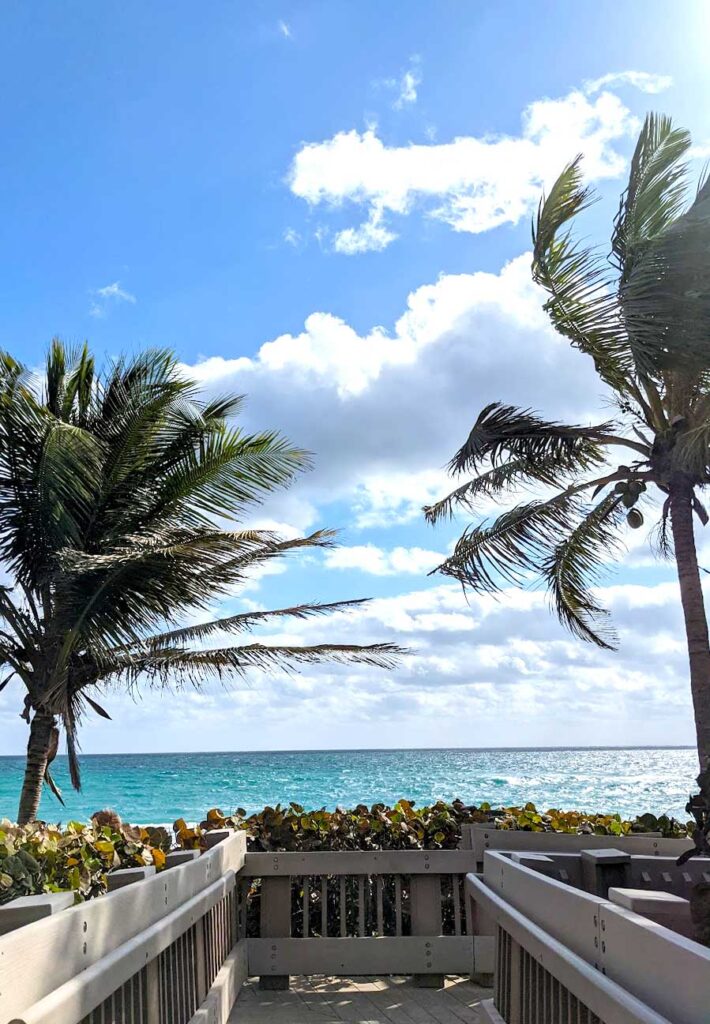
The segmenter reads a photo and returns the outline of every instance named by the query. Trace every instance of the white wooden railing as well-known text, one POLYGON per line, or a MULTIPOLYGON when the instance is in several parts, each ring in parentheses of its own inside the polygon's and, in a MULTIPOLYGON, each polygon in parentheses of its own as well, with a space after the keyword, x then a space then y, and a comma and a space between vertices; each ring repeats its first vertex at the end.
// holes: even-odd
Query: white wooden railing
MULTIPOLYGON (((710 1018, 710 949, 603 898, 565 883, 552 876, 560 871, 570 874, 563 855, 552 856, 553 869, 545 864, 537 871, 500 852, 485 852, 483 875, 468 874, 465 889, 474 906, 496 925, 495 997, 488 1010, 490 1020, 507 1024, 579 1024, 706 1024, 710 1018)), ((691 862, 693 877, 702 880, 708 868, 707 863, 691 862)), ((629 864, 630 877, 638 877, 645 868, 629 864)), ((650 858, 638 858, 648 867, 650 858)))
MULTIPOLYGON (((634 971, 627 977, 618 965, 628 961, 623 946, 630 943, 651 960, 663 954, 669 966, 662 983, 685 976, 684 989, 709 981, 707 956, 687 959, 688 946, 653 947, 654 932, 627 934, 628 913, 601 900, 572 888, 581 881, 575 855, 553 855, 555 879, 513 864, 510 856, 484 847, 514 842, 518 850, 539 848, 540 833, 488 834, 473 830, 466 849, 443 851, 246 853, 245 833, 210 833, 212 848, 203 854, 171 854, 168 870, 137 880, 145 871, 111 874, 112 886, 131 882, 98 899, 65 910, 58 907, 71 897, 47 897, 45 909, 59 911, 20 928, 8 907, 0 909, 12 930, 0 935, 0 1024, 224 1024, 247 975, 259 976, 264 988, 286 987, 292 974, 411 974, 420 985, 439 985, 444 974, 492 975, 497 949, 496 1012, 509 1024, 628 1024, 702 1021, 684 995, 684 1017, 673 1018, 659 994, 636 988, 634 971), (486 862, 485 878, 475 872, 480 859, 486 862)), ((677 855, 683 845, 645 836, 616 842, 646 855, 632 858, 638 884, 647 886, 668 873, 663 855, 677 855)), ((568 849, 578 837, 559 837, 554 845, 568 849)))
POLYGON ((420 985, 439 985, 444 974, 493 972, 493 939, 472 934, 464 892, 464 877, 474 866, 472 851, 411 851, 245 854, 245 833, 211 833, 212 849, 196 859, 143 879, 144 870, 116 873, 111 882, 123 888, 0 935, 0 1024, 224 1024, 247 975, 259 975, 264 988, 287 987, 290 974, 413 974, 420 985))
POLYGON ((244 834, 235 833, 199 858, 0 936, 0 1022, 18 1024, 177 1024, 225 1021, 247 969, 245 941, 238 941, 239 908, 236 875, 244 867, 246 843, 244 834))
POLYGON ((678 857, 681 853, 693 846, 691 839, 668 839, 654 833, 631 834, 624 836, 563 834, 551 832, 533 832, 522 830, 497 829, 483 824, 463 825, 461 848, 473 849, 479 872, 483 869, 484 853, 488 850, 515 852, 535 851, 540 853, 561 852, 572 854, 588 849, 618 847, 633 855, 678 857))
POLYGON ((462 887, 466 873, 476 867, 471 850, 419 851, 264 853, 248 854, 241 877, 261 880, 261 901, 258 936, 248 933, 248 973, 261 976, 263 985, 286 987, 290 974, 414 974, 420 985, 439 985, 443 974, 483 974, 493 972, 493 941, 473 934, 462 887))

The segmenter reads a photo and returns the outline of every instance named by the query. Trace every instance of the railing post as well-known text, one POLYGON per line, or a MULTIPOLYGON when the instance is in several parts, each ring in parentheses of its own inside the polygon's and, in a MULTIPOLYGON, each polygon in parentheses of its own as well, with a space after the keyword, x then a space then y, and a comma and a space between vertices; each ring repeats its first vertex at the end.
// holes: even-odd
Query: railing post
POLYGON ((135 884, 155 875, 157 870, 153 865, 133 868, 123 869, 112 871, 107 874, 107 887, 109 892, 113 892, 128 885, 135 884))
MULTIPOLYGON (((271 958, 273 962, 271 970, 276 971, 278 958, 278 939, 291 938, 291 877, 287 876, 267 876, 262 878, 260 909, 260 938, 273 938, 271 958)), ((259 985, 262 990, 284 990, 289 988, 289 976, 274 973, 260 976, 259 985)))
MULTIPOLYGON (((441 875, 412 875, 410 879, 411 913, 411 927, 413 936, 434 937, 441 935, 442 923, 441 916, 441 875)), ((414 975, 414 982, 417 987, 440 988, 445 983, 443 974, 428 973, 414 975)))
POLYGON ((473 969, 470 975, 470 979, 473 983, 483 987, 491 987, 493 983, 493 965, 490 961, 497 928, 495 920, 483 910, 471 895, 466 893, 466 909, 467 933, 471 937, 473 949, 473 969), (486 961, 481 965, 476 961, 483 948, 483 939, 487 940, 486 955, 480 958, 486 961), (490 942, 491 951, 487 949, 490 942), (476 941, 477 937, 480 941, 477 945, 476 941))
POLYGON ((20 897, 9 902, 0 907, 0 935, 55 914, 71 907, 74 903, 74 895, 72 891, 52 894, 44 893, 36 895, 20 897))
POLYGON ((587 892, 606 899, 610 887, 629 888, 630 884, 631 858, 629 854, 613 848, 581 850, 581 860, 583 887, 587 892))

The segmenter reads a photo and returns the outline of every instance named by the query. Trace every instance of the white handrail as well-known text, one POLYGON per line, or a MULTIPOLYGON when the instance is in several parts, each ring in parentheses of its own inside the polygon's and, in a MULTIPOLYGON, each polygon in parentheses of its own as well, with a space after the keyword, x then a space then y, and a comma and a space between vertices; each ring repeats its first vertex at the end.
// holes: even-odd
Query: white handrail
POLYGON ((158 921, 52 992, 24 1012, 22 1016, 12 1020, 9 1024, 76 1024, 151 961, 155 959, 178 938, 235 888, 236 880, 235 871, 231 871, 164 918, 158 921))
POLYGON ((586 961, 545 931, 503 899, 475 875, 469 874, 466 880, 466 887, 469 894, 518 944, 526 949, 560 982, 606 1024, 673 1024, 670 1020, 656 1012, 619 985, 596 970, 586 961))
POLYGON ((170 869, 94 900, 84 903, 0 936, 0 1022, 19 1019, 32 1007, 57 990, 108 958, 118 949, 155 927, 158 933, 168 919, 222 880, 233 875, 244 865, 246 837, 239 831, 194 861, 170 869))

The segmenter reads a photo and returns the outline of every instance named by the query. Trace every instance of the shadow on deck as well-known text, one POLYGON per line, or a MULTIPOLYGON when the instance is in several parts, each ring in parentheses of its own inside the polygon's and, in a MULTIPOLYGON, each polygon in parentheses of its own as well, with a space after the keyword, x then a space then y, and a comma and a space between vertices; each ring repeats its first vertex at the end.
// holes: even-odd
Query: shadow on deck
POLYGON ((480 1011, 481 1000, 491 998, 492 990, 479 987, 464 978, 446 977, 445 988, 436 990, 415 987, 411 979, 394 977, 387 978, 359 977, 299 976, 291 978, 291 989, 281 992, 261 991, 255 978, 245 984, 229 1019, 229 1024, 337 1024, 346 1021, 355 1024, 482 1024, 486 1019, 480 1011))

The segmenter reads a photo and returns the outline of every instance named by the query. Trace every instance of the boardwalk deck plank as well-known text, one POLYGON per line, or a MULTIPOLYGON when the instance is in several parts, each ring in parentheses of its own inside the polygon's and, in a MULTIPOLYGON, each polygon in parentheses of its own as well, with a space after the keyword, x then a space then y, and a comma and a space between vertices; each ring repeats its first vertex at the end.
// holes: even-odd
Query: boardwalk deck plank
POLYGON ((492 993, 461 978, 448 978, 442 990, 421 989, 414 986, 411 979, 397 978, 311 976, 291 978, 291 990, 281 992, 260 991, 254 978, 245 984, 229 1019, 229 1024, 483 1024, 480 1002, 492 993))

